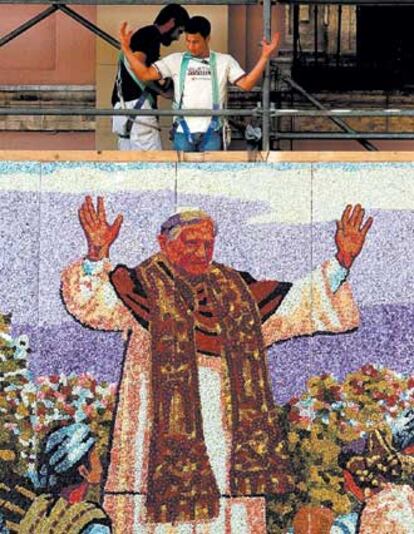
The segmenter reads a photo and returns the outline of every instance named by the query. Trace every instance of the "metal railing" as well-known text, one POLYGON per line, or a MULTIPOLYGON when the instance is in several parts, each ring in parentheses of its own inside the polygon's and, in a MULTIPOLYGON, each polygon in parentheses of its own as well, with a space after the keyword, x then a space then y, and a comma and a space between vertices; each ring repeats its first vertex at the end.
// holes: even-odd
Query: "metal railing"
MULTIPOLYGON (((4 36, 0 38, 0 48, 57 11, 62 12, 116 48, 120 48, 119 42, 106 32, 66 5, 67 4, 98 5, 126 5, 149 4, 153 5, 164 4, 166 0, 141 0, 137 1, 131 0, 39 0, 0 0, 0 4, 4 3, 13 4, 49 4, 48 8, 4 36)), ((68 108, 60 110, 52 110, 40 109, 35 113, 33 109, 29 111, 15 108, 0 108, 0 115, 93 115, 97 116, 114 115, 134 115, 131 110, 117 113, 112 110, 108 114, 108 110, 96 109, 93 113, 84 109, 82 113, 78 113, 79 109, 71 112, 68 108)), ((269 150, 270 136, 270 97, 270 68, 267 64, 263 78, 262 105, 262 116, 263 150, 269 150)), ((197 4, 229 5, 234 4, 256 4, 258 0, 192 0, 185 2, 176 2, 188 5, 197 4)), ((272 0, 263 0, 263 18, 264 36, 269 40, 271 36, 271 12, 272 0)), ((197 115, 248 116, 250 111, 245 110, 234 113, 227 113, 232 110, 225 110, 221 113, 214 113, 210 110, 204 112, 199 111, 197 115)), ((180 113, 164 113, 159 110, 148 110, 148 113, 139 112, 140 115, 180 115, 180 113)), ((185 112, 188 116, 192 114, 185 112)))
POLYGON ((410 5, 414 5, 414 0, 279 0, 279 3, 284 4, 303 4, 310 5, 308 4, 331 5, 367 5, 373 5, 396 6, 401 5, 405 6, 410 5))
MULTIPOLYGON (((138 110, 134 109, 115 109, 109 108, 105 109, 68 107, 64 108, 18 108, 0 107, 0 115, 20 115, 24 116, 31 115, 35 116, 44 115, 49 116, 53 115, 96 116, 111 116, 115 115, 148 116, 154 115, 163 116, 222 116, 226 117, 235 116, 253 116, 258 117, 263 116, 264 110, 260 107, 244 109, 231 109, 227 108, 222 110, 200 109, 171 110, 163 109, 158 110, 142 109, 138 110)), ((383 109, 358 109, 348 108, 319 110, 286 108, 280 109, 271 108, 268 115, 272 118, 277 118, 289 116, 294 117, 326 117, 330 118, 343 116, 352 117, 414 117, 414 109, 399 109, 395 108, 391 109, 387 108, 383 109)))
MULTIPOLYGON (((293 80, 289 78, 283 79, 318 109, 314 110, 276 109, 270 101, 270 68, 268 64, 264 74, 262 92, 262 106, 246 109, 227 109, 214 111, 210 109, 164 110, 103 109, 70 107, 60 108, 31 108, 0 107, 0 116, 51 116, 108 116, 119 115, 134 116, 138 115, 177 116, 201 116, 250 117, 260 119, 262 124, 262 150, 269 151, 272 140, 289 139, 355 139, 368 150, 377 150, 368 139, 414 139, 414 133, 400 132, 356 132, 344 121, 342 117, 403 117, 414 116, 414 110, 392 109, 371 110, 353 109, 328 109, 293 80), (272 119, 288 116, 328 117, 344 132, 279 132, 276 128, 270 129, 272 119)), ((0 4, 49 4, 47 8, 12 31, 0 38, 0 47, 5 45, 55 12, 62 12, 116 48, 120 48, 119 41, 65 4, 92 5, 129 5, 146 4, 157 5, 167 3, 163 0, 24 0, 0 0, 0 4)), ((396 2, 338 1, 317 0, 312 2, 290 0, 279 3, 350 4, 379 4, 414 4, 414 0, 400 0, 396 2)), ((211 5, 255 4, 257 0, 191 0, 186 2, 176 2, 188 5, 198 4, 211 5)), ((271 18, 272 0, 263 0, 263 25, 265 38, 270 39, 271 33, 271 18)), ((297 45, 294 37, 294 52, 297 45)))

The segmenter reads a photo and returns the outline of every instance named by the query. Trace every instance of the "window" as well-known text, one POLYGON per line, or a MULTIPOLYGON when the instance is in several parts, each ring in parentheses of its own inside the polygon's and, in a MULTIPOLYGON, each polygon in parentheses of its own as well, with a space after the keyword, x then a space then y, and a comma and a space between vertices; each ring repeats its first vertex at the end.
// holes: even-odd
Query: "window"
POLYGON ((293 51, 293 63, 292 72, 295 79, 307 88, 316 90, 321 89, 406 89, 414 86, 414 40, 412 36, 412 22, 414 18, 414 6, 357 5, 325 4, 309 6, 309 19, 305 22, 300 10, 304 7, 297 4, 287 6, 287 24, 291 32, 287 32, 293 51))

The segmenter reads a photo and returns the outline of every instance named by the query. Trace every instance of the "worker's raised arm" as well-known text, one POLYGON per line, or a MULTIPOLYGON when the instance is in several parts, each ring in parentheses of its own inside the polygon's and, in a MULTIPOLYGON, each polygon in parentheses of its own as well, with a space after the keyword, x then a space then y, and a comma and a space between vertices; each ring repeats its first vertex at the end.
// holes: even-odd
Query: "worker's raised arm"
POLYGON ((279 46, 280 38, 280 33, 275 33, 272 38, 271 42, 267 42, 264 38, 261 43, 262 49, 260 57, 258 61, 251 71, 237 81, 235 85, 246 91, 253 89, 262 75, 270 58, 277 50, 279 46))
POLYGON ((140 81, 155 81, 160 79, 161 75, 155 67, 151 66, 146 66, 141 57, 133 52, 130 47, 130 43, 133 32, 128 27, 128 22, 122 22, 119 33, 119 38, 122 52, 123 52, 132 70, 140 81))

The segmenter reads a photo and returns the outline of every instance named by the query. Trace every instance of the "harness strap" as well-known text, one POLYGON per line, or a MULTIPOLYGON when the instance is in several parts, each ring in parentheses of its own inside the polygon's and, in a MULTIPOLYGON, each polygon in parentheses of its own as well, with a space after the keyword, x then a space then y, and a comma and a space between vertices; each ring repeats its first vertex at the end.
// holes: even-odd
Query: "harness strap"
MULTIPOLYGON (((125 101, 123 97, 121 74, 121 65, 123 64, 129 74, 141 90, 141 94, 132 108, 137 110, 142 108, 142 107, 147 99, 153 108, 154 100, 153 96, 149 93, 148 88, 142 81, 137 78, 134 72, 133 72, 127 59, 122 52, 119 54, 118 65, 118 69, 116 79, 116 83, 118 98, 121 104, 121 107, 125 109, 125 101)), ((136 117, 135 115, 129 115, 124 126, 124 133, 118 137, 129 139, 130 137, 130 133, 136 117)))
MULTIPOLYGON (((131 67, 127 59, 122 52, 119 55, 119 64, 122 63, 131 77, 139 87, 141 89, 142 93, 146 92, 146 97, 151 105, 152 107, 154 103, 154 99, 153 96, 149 93, 148 88, 148 86, 143 82, 137 78, 137 77, 131 68, 131 67)), ((120 67, 119 66, 119 70, 118 72, 120 71, 120 67)), ((119 72, 119 77, 120 77, 120 73, 119 72)))
MULTIPOLYGON (((202 62, 203 64, 204 60, 197 58, 187 52, 183 54, 180 66, 178 102, 174 102, 174 109, 182 109, 182 105, 183 101, 185 82, 190 60, 202 62)), ((211 72, 213 109, 216 110, 220 109, 220 105, 219 88, 217 72, 217 56, 215 52, 211 50, 209 63, 211 72)), ((200 147, 204 147, 207 143, 212 133, 220 128, 221 124, 219 117, 215 116, 212 116, 208 127, 202 138, 201 145, 200 147)), ((194 144, 194 138, 184 117, 175 117, 175 123, 181 126, 184 134, 187 138, 190 144, 194 144)))

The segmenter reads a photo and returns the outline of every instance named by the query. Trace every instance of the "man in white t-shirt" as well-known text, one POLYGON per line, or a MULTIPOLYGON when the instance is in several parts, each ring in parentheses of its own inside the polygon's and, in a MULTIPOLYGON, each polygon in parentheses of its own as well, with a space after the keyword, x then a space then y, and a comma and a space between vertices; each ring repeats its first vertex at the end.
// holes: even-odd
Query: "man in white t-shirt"
MULTIPOLYGON (((232 56, 211 51, 209 47, 211 28, 210 22, 204 17, 196 16, 191 18, 186 26, 186 44, 188 52, 171 54, 147 66, 133 55, 129 46, 132 32, 127 28, 127 23, 122 24, 119 35, 122 50, 137 78, 143 81, 153 81, 171 77, 174 82, 174 108, 179 109, 224 109, 227 97, 227 84, 231 83, 247 91, 252 89, 260 78, 270 57, 277 49, 279 42, 279 34, 275 32, 270 43, 262 39, 262 50, 259 60, 250 72, 246 73, 232 56)), ((173 144, 175 149, 181 151, 205 151, 220 150, 222 146, 222 120, 217 117, 188 116, 190 117, 176 117, 173 128, 173 144)))

